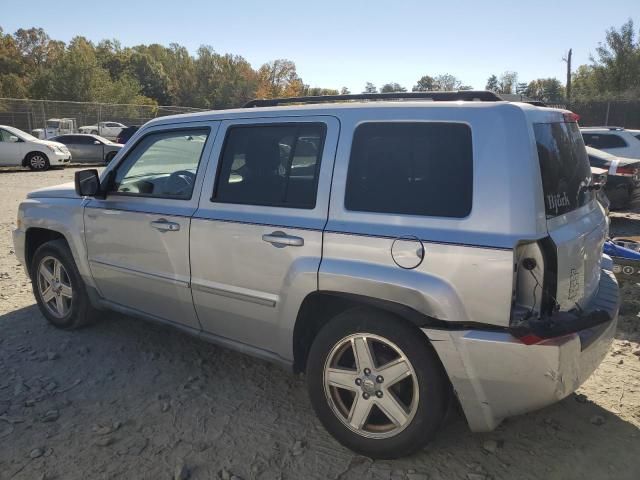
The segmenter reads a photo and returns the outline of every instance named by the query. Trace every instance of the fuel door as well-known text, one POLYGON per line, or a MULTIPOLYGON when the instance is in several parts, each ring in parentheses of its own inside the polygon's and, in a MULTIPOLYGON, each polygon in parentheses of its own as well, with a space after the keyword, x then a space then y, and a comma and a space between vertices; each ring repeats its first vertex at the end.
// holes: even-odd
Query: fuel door
POLYGON ((413 269, 419 266, 424 259, 425 253, 424 245, 419 238, 412 236, 406 236, 402 237, 399 237, 394 240, 391 249, 391 255, 395 264, 404 269, 413 269))

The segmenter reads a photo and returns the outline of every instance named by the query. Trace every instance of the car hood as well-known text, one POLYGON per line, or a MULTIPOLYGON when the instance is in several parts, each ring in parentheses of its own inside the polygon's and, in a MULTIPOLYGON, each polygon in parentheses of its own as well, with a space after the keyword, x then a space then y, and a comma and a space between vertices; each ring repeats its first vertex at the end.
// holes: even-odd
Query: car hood
POLYGON ((36 144, 53 146, 68 148, 63 144, 59 142, 49 140, 45 140, 40 139, 32 141, 32 143, 36 143, 36 144))
POLYGON ((75 186, 74 182, 70 182, 64 184, 53 186, 43 188, 35 190, 27 194, 27 198, 80 198, 75 191, 75 186))

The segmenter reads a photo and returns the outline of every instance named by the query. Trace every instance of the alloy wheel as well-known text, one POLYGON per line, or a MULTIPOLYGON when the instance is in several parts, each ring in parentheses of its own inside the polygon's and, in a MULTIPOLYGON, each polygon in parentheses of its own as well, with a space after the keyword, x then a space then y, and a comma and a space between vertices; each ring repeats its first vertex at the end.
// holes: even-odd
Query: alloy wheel
POLYGON ((324 368, 324 391, 328 402, 333 412, 344 425, 356 433, 368 438, 387 438, 397 435, 410 424, 417 410, 419 398, 419 388, 416 375, 411 363, 399 347, 389 340, 377 335, 365 333, 357 333, 345 337, 336 344, 327 357, 324 368))
POLYGON ((43 303, 50 313, 57 318, 64 318, 71 310, 73 298, 73 291, 70 278, 63 264, 57 258, 50 256, 43 258, 38 267, 37 276, 38 292, 43 303))

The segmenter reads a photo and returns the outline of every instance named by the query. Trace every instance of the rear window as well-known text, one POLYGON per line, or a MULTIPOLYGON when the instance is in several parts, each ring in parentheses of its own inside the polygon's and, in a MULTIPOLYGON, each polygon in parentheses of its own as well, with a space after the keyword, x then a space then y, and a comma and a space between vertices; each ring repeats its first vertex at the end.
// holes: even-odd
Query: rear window
POLYGON ((621 148, 628 146, 626 142, 623 138, 618 135, 614 134, 599 134, 583 133, 584 143, 589 146, 598 149, 621 148))
POLYGON ((403 122, 385 123, 374 122, 361 125, 355 130, 348 172, 345 199, 345 209, 356 211, 459 218, 465 217, 470 213, 472 204, 473 163, 471 130, 467 125, 456 123, 408 123, 403 122))
POLYGON ((547 217, 553 217, 567 213, 588 203, 593 197, 593 192, 586 188, 591 182, 591 173, 589 161, 581 134, 576 123, 546 123, 542 124, 534 124, 534 128, 540 165, 547 217))

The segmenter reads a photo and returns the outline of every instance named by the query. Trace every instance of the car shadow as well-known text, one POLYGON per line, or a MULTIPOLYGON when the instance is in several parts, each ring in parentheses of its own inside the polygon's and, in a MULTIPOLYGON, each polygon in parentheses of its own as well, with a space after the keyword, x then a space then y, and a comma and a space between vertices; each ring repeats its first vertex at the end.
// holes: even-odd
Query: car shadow
MULTIPOLYGON (((20 470, 18 478, 33 478, 39 470, 28 454, 38 444, 55 452, 46 459, 47 469, 66 477, 105 477, 154 478, 166 476, 167 467, 186 460, 203 479, 217 475, 222 467, 243 478, 424 478, 435 479, 466 478, 507 479, 636 478, 640 467, 639 427, 601 406, 599 400, 573 396, 537 412, 506 420, 493 433, 471 434, 462 415, 454 409, 436 439, 418 454, 397 460, 372 460, 356 455, 339 445, 320 425, 308 401, 304 379, 266 362, 208 344, 171 328, 112 313, 91 327, 71 332, 52 328, 33 305, 0 315, 0 410, 0 417, 21 419, 3 439, 7 448, 0 449, 0 465, 9 465, 9 473, 20 470), (96 446, 95 425, 111 425, 118 422, 109 447, 96 446), (60 417, 48 424, 37 419, 54 409, 60 417)), ((0 421, 0 435, 7 431, 0 421)))

